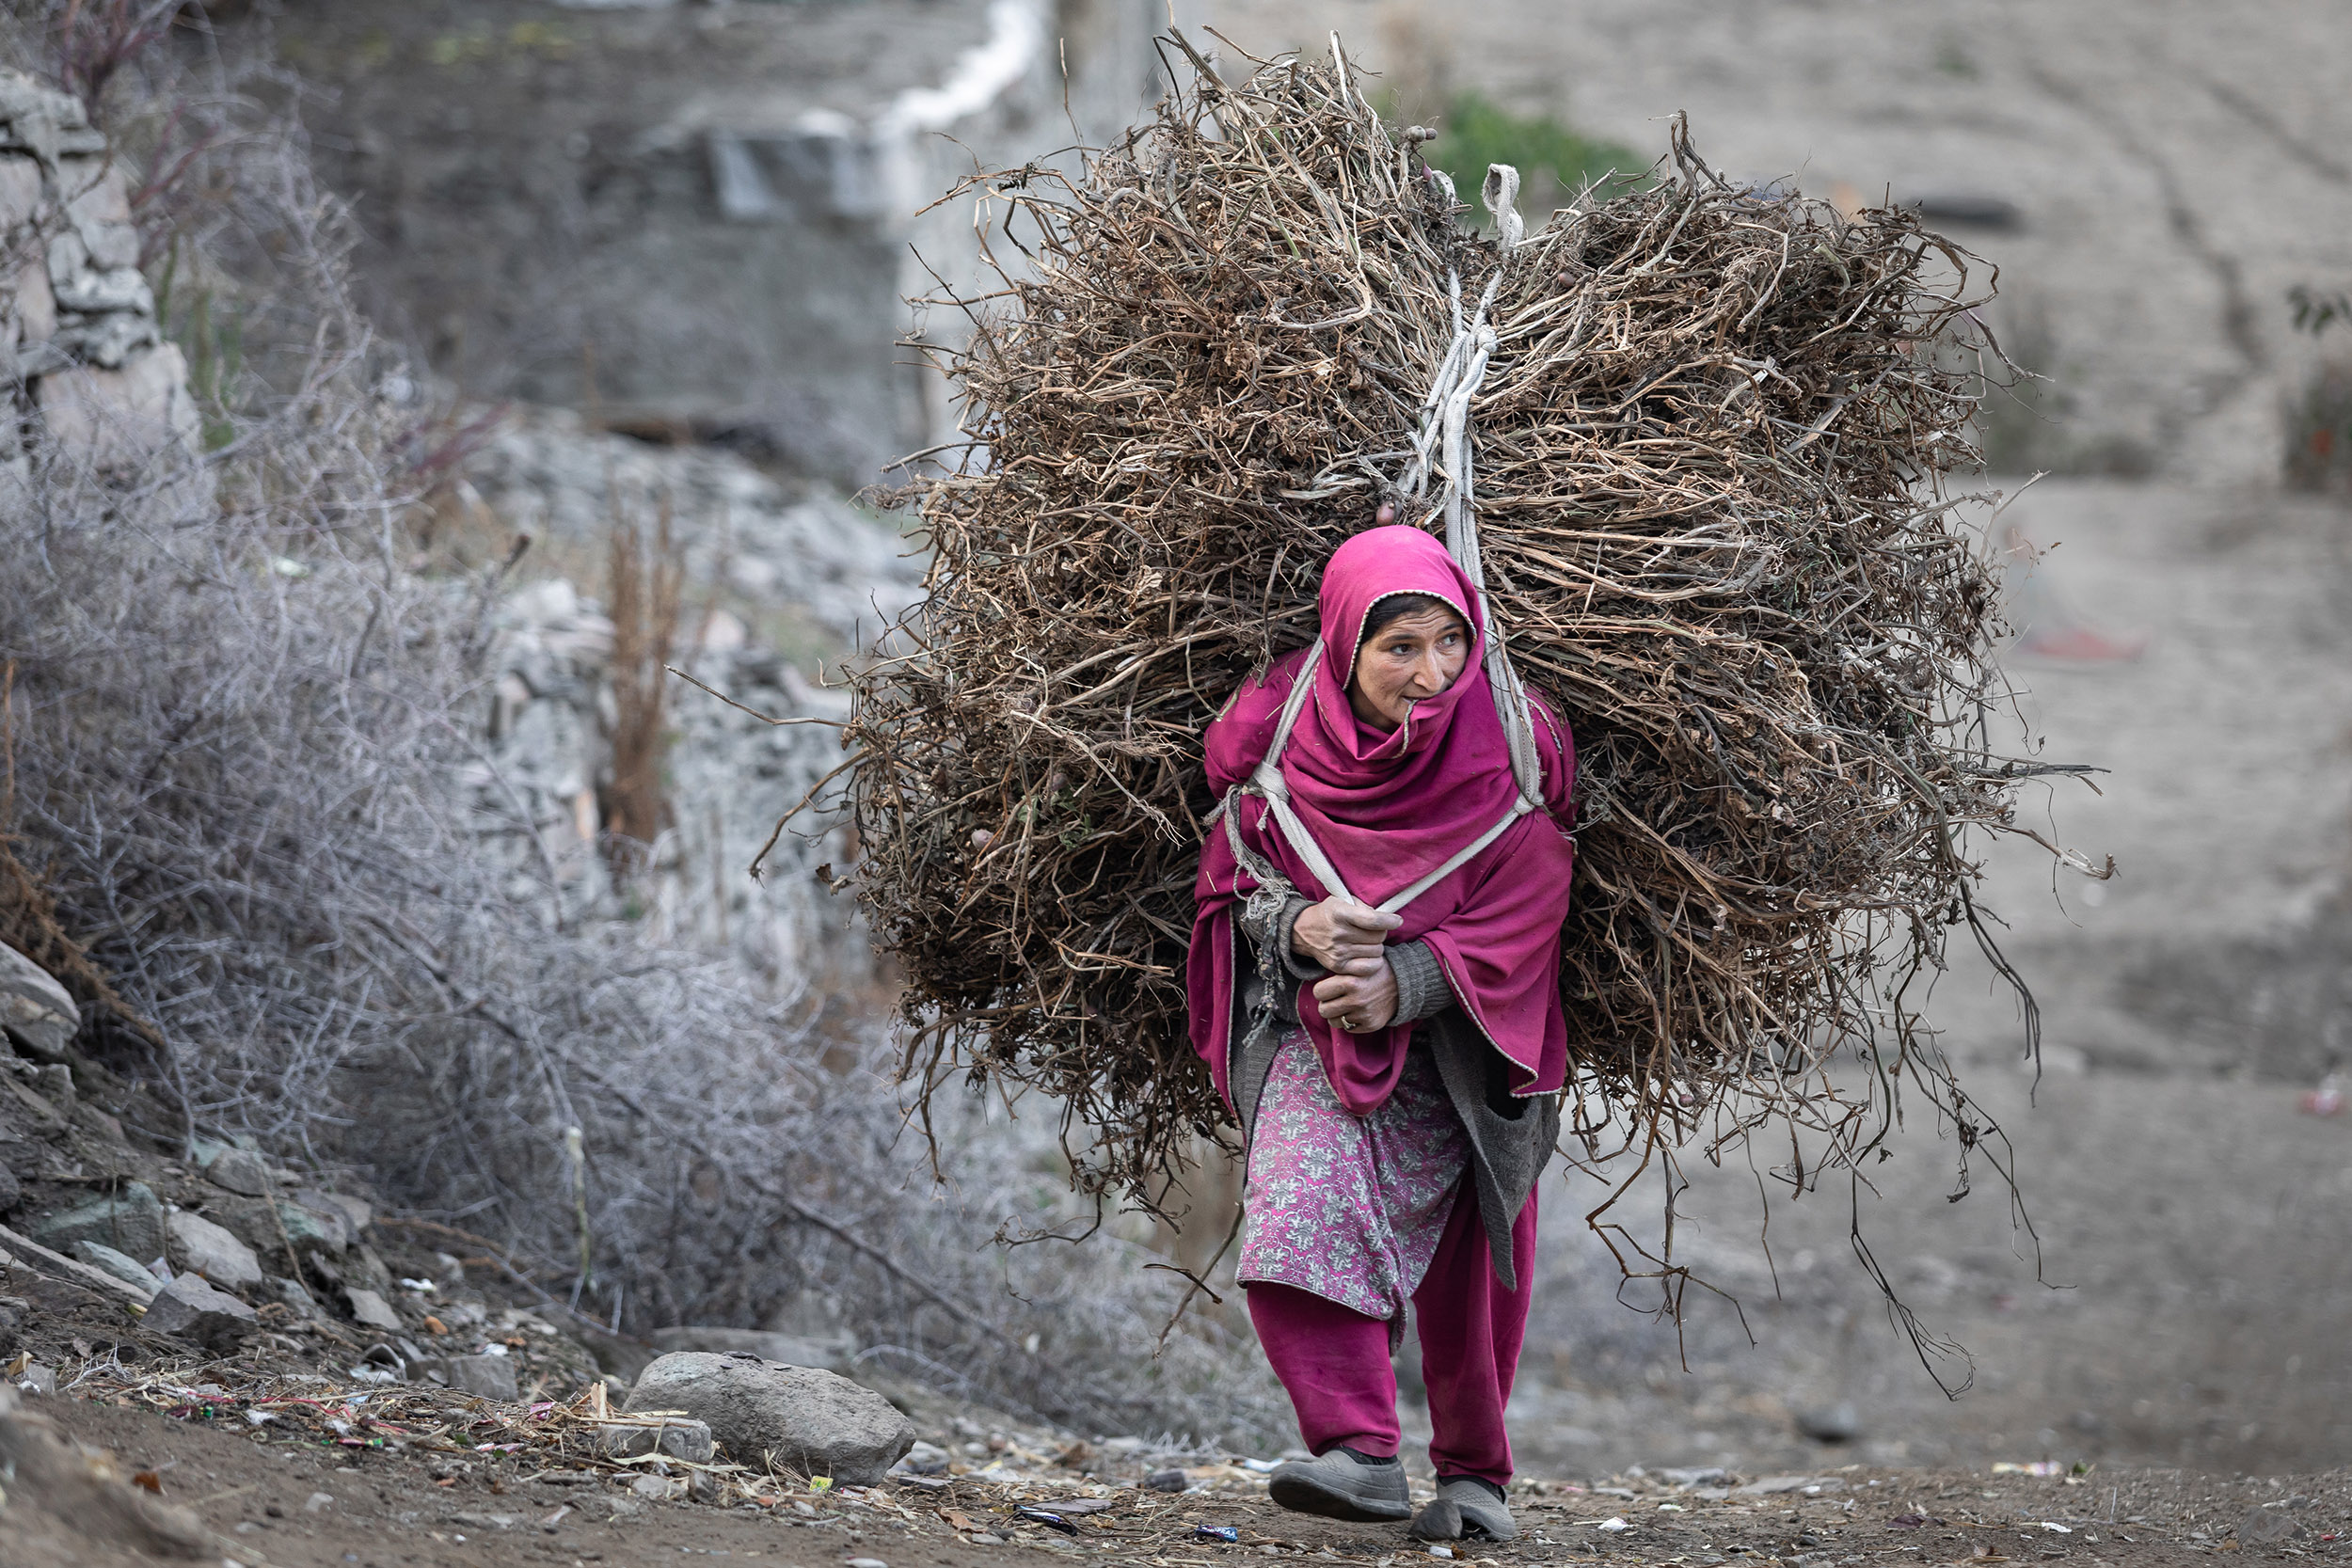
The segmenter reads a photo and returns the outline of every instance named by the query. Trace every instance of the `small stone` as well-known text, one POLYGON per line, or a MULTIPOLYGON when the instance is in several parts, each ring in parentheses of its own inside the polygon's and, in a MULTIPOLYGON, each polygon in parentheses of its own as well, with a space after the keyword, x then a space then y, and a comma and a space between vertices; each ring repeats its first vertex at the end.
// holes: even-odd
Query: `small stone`
POLYGON ((1171 1467, 1152 1472, 1146 1477, 1144 1484, 1148 1490, 1166 1493, 1181 1493, 1188 1489, 1189 1478, 1183 1469, 1171 1467))
POLYGON ((294 1201, 278 1201, 276 1207, 289 1239, 297 1249, 340 1255, 349 1247, 352 1238, 341 1210, 317 1208, 298 1200, 294 1201))
POLYGON ((48 973, 14 948, 0 943, 0 1028, 19 1053, 40 1062, 64 1063, 72 1041, 80 1025, 78 1007, 65 989, 48 973))
POLYGON ((932 1476, 947 1473, 951 1457, 946 1451, 926 1441, 916 1440, 895 1467, 917 1476, 932 1476))
POLYGON ((67 205, 68 214, 94 265, 104 268, 135 267, 139 261, 139 238, 134 224, 122 168, 110 163, 100 167, 75 168, 63 181, 68 189, 79 192, 67 205))
POLYGON ((42 204, 43 195, 40 170, 38 162, 21 157, 0 157, 0 231, 12 230, 35 217, 42 204))
POLYGON ((372 1206, 362 1199, 304 1187, 293 1195, 298 1203, 318 1212, 332 1213, 342 1218, 351 1238, 355 1240, 372 1222, 372 1206))
POLYGON ((451 1387, 481 1397, 513 1402, 518 1399, 517 1380, 512 1361, 505 1356, 470 1355, 447 1358, 440 1364, 451 1387))
POLYGON ((22 1200, 22 1187, 14 1173, 4 1164, 0 1164, 0 1214, 5 1214, 18 1207, 22 1200))
POLYGON ((264 1275, 255 1252, 225 1228, 186 1210, 173 1210, 167 1214, 167 1231, 183 1259, 183 1267, 194 1271, 217 1286, 236 1288, 262 1283, 264 1275))
POLYGON ((36 1068, 35 1078, 40 1094, 59 1112, 71 1114, 79 1101, 71 1068, 63 1064, 49 1064, 36 1068))
POLYGON ((148 1307, 143 1325, 160 1333, 191 1339, 219 1354, 235 1348, 255 1329, 257 1319, 254 1309, 233 1296, 216 1290, 194 1274, 183 1274, 161 1289, 148 1307))
POLYGON ((31 1238, 57 1251, 71 1254, 75 1243, 87 1240, 104 1245, 136 1259, 164 1255, 167 1243, 163 1207, 153 1191, 142 1182, 126 1182, 118 1192, 99 1196, 36 1224, 31 1238))
POLYGON ((887 1564, 882 1560, 867 1557, 860 1557, 848 1560, 847 1568, 887 1568, 887 1564))
POLYGON ((687 1489, 685 1482, 675 1479, 644 1474, 631 1481, 629 1489, 638 1496, 652 1500, 666 1500, 674 1497, 683 1495, 687 1489))
POLYGON ((20 338, 19 372, 29 375, 36 372, 34 368, 56 362, 59 369, 71 361, 49 343, 57 329, 56 309, 45 265, 38 259, 29 259, 17 270, 14 291, 20 338))
POLYGON ((202 1168, 204 1176, 215 1184, 241 1196, 256 1197, 267 1196, 274 1185, 266 1164, 259 1155, 245 1149, 229 1147, 221 1148, 202 1168))
POLYGON ((309 1496, 303 1506, 306 1513, 316 1513, 335 1505, 336 1499, 330 1493, 315 1492, 309 1496))
POLYGON ((874 1486, 914 1442, 914 1431, 904 1415, 879 1394, 826 1370, 783 1366, 708 1353, 678 1353, 659 1357, 642 1372, 628 1402, 630 1409, 682 1411, 705 1422, 718 1441, 737 1462, 758 1465, 770 1459, 810 1477, 825 1476, 840 1486, 874 1486))
POLYGON ((596 1429, 596 1449, 607 1458, 621 1459, 658 1453, 691 1463, 708 1463, 714 1456, 714 1442, 709 1429, 703 1421, 672 1421, 658 1425, 605 1425, 596 1429))
POLYGON ((363 1325, 395 1333, 402 1331, 405 1325, 380 1294, 373 1291, 358 1288, 346 1288, 343 1291, 354 1320, 363 1325))
POLYGON ((1770 1496, 1797 1491, 1815 1482, 1815 1478, 1802 1475, 1774 1475, 1761 1478, 1731 1489, 1734 1497, 1770 1496))
POLYGON ((272 1277, 266 1282, 269 1290, 300 1319, 306 1321, 321 1319, 325 1316, 314 1300, 301 1284, 292 1279, 272 1277))
POLYGON ((1794 1418, 1798 1430, 1805 1436, 1823 1443, 1837 1444, 1851 1442, 1861 1434, 1861 1425, 1856 1408, 1852 1403, 1842 1402, 1835 1405, 1798 1411, 1794 1418))
POLYGON ((93 1242, 84 1241, 73 1243, 72 1254, 78 1259, 149 1292, 154 1291, 162 1282, 151 1273, 135 1259, 115 1249, 93 1242))
POLYGON ((2284 1512, 2257 1506, 2247 1511, 2237 1528, 2236 1534, 2241 1546, 2265 1546, 2277 1544, 2293 1539, 2301 1533, 2299 1526, 2284 1512))

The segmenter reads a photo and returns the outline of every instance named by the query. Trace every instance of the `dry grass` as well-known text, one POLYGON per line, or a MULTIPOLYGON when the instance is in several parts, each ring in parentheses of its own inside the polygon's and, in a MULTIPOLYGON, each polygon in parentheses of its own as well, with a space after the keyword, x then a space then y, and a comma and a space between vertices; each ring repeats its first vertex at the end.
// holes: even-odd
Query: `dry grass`
POLYGON ((1977 462, 1967 433, 1989 347, 1973 327, 1973 259, 1898 210, 1861 214, 1725 183, 1677 132, 1654 189, 1590 192, 1512 251, 1465 230, 1447 188, 1330 65, 1284 57, 1231 88, 1205 70, 1144 129, 1069 180, 1029 168, 985 179, 1003 287, 965 306, 977 330, 948 368, 966 394, 971 442, 960 469, 912 487, 937 553, 914 651, 856 677, 854 807, 866 853, 854 877, 874 929, 907 974, 908 1069, 927 1095, 961 1076, 1042 1086, 1066 1103, 1079 1183, 1143 1196, 1227 1120, 1187 1043, 1182 977, 1202 814, 1201 728, 1250 670, 1311 639, 1321 562, 1386 499, 1424 527, 1436 514, 1399 484, 1423 425, 1422 397, 1454 336, 1449 275, 1467 303, 1491 286, 1498 348, 1471 415, 1486 565, 1517 666, 1572 719, 1581 754, 1580 869, 1562 984, 1583 1103, 1628 1107, 1583 1146, 1642 1166, 1703 1135, 1715 1154, 1765 1127, 1810 1128, 1839 1169, 1883 1138, 1906 1081, 1973 1146, 1986 1128, 1919 1027, 1908 988, 1938 968, 1952 927, 1994 950, 1972 891, 1971 832, 2006 827, 2011 782, 2036 769, 1989 751, 1996 578, 1941 477, 1977 462), (1832 1061, 1848 1047, 1865 1069, 1833 1082, 1832 1061))

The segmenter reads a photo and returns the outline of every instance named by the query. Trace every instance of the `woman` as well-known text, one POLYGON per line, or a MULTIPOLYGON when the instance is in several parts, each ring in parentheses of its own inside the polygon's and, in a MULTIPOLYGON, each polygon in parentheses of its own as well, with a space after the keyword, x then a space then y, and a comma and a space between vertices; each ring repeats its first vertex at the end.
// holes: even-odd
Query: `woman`
POLYGON ((1526 1320, 1536 1214, 1534 1185, 1556 1137, 1566 1039, 1555 977, 1574 852, 1568 834, 1574 753, 1565 725, 1530 703, 1540 784, 1523 791, 1484 663, 1477 589, 1435 539, 1410 527, 1378 526, 1349 540, 1329 560, 1320 590, 1322 648, 1288 656, 1243 689, 1206 733, 1208 775, 1227 804, 1201 854, 1188 976, 1192 1038, 1248 1135, 1241 1278, 1261 1341, 1294 1403, 1311 1460, 1282 1465, 1271 1478, 1278 1504, 1331 1517, 1389 1521, 1412 1516, 1399 1447, 1392 1355, 1408 1300, 1417 1311, 1439 1497, 1413 1526, 1424 1537, 1517 1534, 1503 1494, 1513 1467, 1502 1420, 1526 1320), (1392 913, 1374 907, 1436 878, 1392 913))

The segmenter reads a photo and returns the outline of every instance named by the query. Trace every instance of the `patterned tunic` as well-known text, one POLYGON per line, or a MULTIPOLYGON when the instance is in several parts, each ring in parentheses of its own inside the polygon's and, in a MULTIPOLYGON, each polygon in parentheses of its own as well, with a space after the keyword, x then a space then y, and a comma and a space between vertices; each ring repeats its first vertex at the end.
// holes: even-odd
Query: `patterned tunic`
POLYGON ((1359 1119, 1341 1108, 1305 1031, 1294 1030, 1278 1046, 1253 1123, 1244 1199, 1245 1228, 1238 1276, 1242 1283, 1277 1283, 1300 1289, 1376 1319, 1398 1322, 1426 1272, 1448 1221, 1470 1154, 1470 1140, 1425 1045, 1416 1041, 1398 1086, 1372 1115, 1359 1119))

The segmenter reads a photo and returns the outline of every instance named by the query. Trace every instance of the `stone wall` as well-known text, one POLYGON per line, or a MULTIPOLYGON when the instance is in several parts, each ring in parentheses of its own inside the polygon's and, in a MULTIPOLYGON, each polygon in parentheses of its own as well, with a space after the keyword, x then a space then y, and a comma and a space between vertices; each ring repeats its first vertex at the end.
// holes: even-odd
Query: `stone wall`
POLYGON ((124 173, 73 96, 46 89, 23 74, 0 70, 0 463, 20 485, 31 476, 30 448, 44 436, 59 460, 118 480, 163 477, 181 471, 195 450, 199 422, 181 351, 161 336, 151 288, 139 269, 140 246, 124 173))
POLYGON ((524 562, 548 571, 506 596, 479 718, 482 752, 467 781, 487 847, 503 860, 517 904, 552 919, 642 917, 665 939, 728 955, 780 991, 809 978, 851 985, 866 975, 870 958, 847 900, 827 894, 812 873, 825 862, 846 869, 852 847, 813 816, 778 841, 761 880, 746 871, 777 823, 842 757, 834 730, 820 723, 765 724, 755 714, 805 721, 845 718, 846 699, 811 684, 817 661, 870 644, 919 594, 923 557, 898 531, 819 487, 798 491, 723 451, 655 445, 596 431, 566 410, 512 411, 469 463, 456 504, 477 512, 476 527, 496 540, 525 531, 535 540, 524 562), (611 876, 600 800, 612 774, 613 626, 595 594, 616 518, 651 536, 665 514, 687 586, 675 663, 739 706, 670 678, 665 826, 627 886, 611 876))

